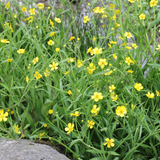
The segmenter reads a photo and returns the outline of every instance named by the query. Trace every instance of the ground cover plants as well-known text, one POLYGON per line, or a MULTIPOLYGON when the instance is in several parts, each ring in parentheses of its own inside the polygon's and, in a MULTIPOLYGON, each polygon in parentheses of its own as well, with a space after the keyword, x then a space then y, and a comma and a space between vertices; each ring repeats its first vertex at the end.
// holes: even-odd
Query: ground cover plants
POLYGON ((1 137, 16 139, 22 138, 36 140, 48 140, 53 143, 62 145, 65 149, 65 153, 69 154, 73 159, 94 160, 102 160, 157 159, 160 157, 160 66, 159 61, 160 45, 159 41, 160 25, 160 14, 158 11, 160 7, 158 0, 130 0, 126 1, 120 0, 115 0, 108 2, 101 0, 101 7, 96 1, 86 4, 88 10, 86 14, 81 14, 80 6, 82 2, 78 3, 75 10, 71 2, 60 0, 58 9, 55 2, 53 5, 45 5, 38 3, 33 7, 29 1, 20 6, 16 1, 5 3, 0 2, 0 85, 0 133, 1 137))

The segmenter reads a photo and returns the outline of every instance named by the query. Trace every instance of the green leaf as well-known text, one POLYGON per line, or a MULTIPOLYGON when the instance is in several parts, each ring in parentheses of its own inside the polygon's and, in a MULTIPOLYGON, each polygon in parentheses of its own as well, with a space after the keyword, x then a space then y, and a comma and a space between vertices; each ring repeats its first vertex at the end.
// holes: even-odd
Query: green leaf
POLYGON ((82 139, 75 139, 77 140, 73 140, 69 146, 70 149, 74 144, 75 144, 79 142, 82 142, 82 139))
POLYGON ((50 108, 54 103, 54 102, 48 99, 47 99, 45 103, 41 109, 41 112, 42 116, 46 117, 48 115, 48 111, 50 108))

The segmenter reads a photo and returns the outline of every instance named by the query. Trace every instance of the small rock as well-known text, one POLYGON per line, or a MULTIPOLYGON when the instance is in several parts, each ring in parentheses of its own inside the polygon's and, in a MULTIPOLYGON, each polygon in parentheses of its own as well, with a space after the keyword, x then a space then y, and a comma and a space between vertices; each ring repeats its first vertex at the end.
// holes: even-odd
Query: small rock
POLYGON ((34 143, 33 141, 29 140, 22 139, 17 141, 13 140, 0 138, 0 160, 69 160, 65 155, 61 154, 57 151, 51 147, 47 145, 43 144, 34 143))

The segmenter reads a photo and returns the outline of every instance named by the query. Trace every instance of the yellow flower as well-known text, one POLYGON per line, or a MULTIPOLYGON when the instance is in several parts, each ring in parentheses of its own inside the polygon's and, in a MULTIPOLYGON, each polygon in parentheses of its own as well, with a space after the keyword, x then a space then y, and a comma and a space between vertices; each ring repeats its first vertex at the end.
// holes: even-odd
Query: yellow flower
POLYGON ((91 113, 93 113, 95 117, 97 114, 97 112, 101 109, 98 107, 97 109, 97 105, 93 105, 93 107, 91 111, 91 113))
POLYGON ((26 81, 28 85, 29 78, 27 75, 26 80, 26 81))
POLYGON ((127 49, 129 50, 133 48, 129 46, 126 46, 126 50, 127 49))
POLYGON ((116 23, 115 27, 116 25, 116 28, 120 27, 120 24, 116 23))
POLYGON ((92 62, 91 64, 90 62, 89 67, 87 67, 89 75, 90 74, 92 74, 95 69, 95 66, 92 62))
POLYGON ((41 78, 43 76, 37 71, 36 70, 34 76, 37 80, 41 78))
POLYGON ((69 122, 68 127, 65 128, 65 130, 67 133, 68 134, 73 131, 74 127, 74 124, 70 123, 69 122))
POLYGON ((78 117, 80 115, 79 111, 75 111, 75 113, 70 113, 70 116, 74 116, 78 117))
POLYGON ((78 60, 78 68, 79 68, 84 65, 83 64, 82 62, 84 62, 82 60, 78 60))
POLYGON ((93 41, 97 40, 96 39, 94 35, 93 37, 93 41))
POLYGON ((143 88, 142 84, 140 83, 135 83, 134 88, 138 91, 142 90, 143 88))
POLYGON ((50 40, 47 42, 49 46, 50 44, 51 46, 54 45, 54 41, 50 40))
POLYGON ((36 6, 38 6, 38 8, 42 10, 43 8, 44 10, 44 4, 40 3, 36 6))
POLYGON ((6 39, 2 39, 1 42, 2 43, 11 43, 6 39))
POLYGON ((86 5, 90 6, 92 4, 89 3, 86 5))
POLYGON ((134 62, 129 58, 131 57, 126 57, 125 64, 126 62, 129 66, 131 62, 132 63, 134 62))
POLYGON ((142 19, 140 20, 145 19, 146 15, 142 13, 139 15, 139 18, 142 19))
POLYGON ((136 49, 139 47, 135 44, 131 43, 131 46, 136 49))
POLYGON ((135 71, 129 70, 125 72, 129 73, 133 73, 135 71))
POLYGON ((160 50, 160 45, 159 43, 158 48, 156 48, 156 50, 160 50))
POLYGON ((54 113, 53 112, 53 110, 51 109, 47 112, 50 114, 54 113))
POLYGON ((136 1, 134 0, 128 0, 130 3, 134 3, 136 1))
POLYGON ((7 59, 7 62, 12 62, 13 59, 7 59))
POLYGON ((132 36, 130 32, 125 32, 124 36, 128 38, 131 38, 132 36))
POLYGON ((117 42, 115 41, 109 41, 110 44, 117 44, 117 42))
POLYGON ((120 10, 116 10, 115 13, 115 15, 118 15, 120 12, 120 10))
POLYGON ((158 0, 151 0, 150 3, 150 7, 152 7, 157 6, 158 0))
POLYGON ((4 114, 4 110, 0 110, 0 123, 3 119, 4 122, 8 120, 7 119, 6 117, 8 116, 8 112, 5 112, 4 114))
POLYGON ((114 142, 114 139, 111 139, 107 138, 105 139, 106 143, 102 144, 105 146, 106 144, 108 148, 113 147, 116 145, 112 142, 114 142))
POLYGON ((51 9, 51 7, 49 6, 46 8, 51 9))
POLYGON ((76 59, 71 57, 66 59, 68 59, 67 63, 68 62, 69 63, 70 62, 74 62, 74 59, 76 59))
POLYGON ((69 41, 71 41, 76 38, 73 36, 71 37, 70 37, 69 41))
POLYGON ((58 69, 57 65, 58 67, 58 63, 56 63, 53 61, 51 62, 53 63, 48 66, 51 67, 51 71, 56 70, 58 69))
POLYGON ((49 36, 51 37, 54 36, 55 32, 51 32, 49 36))
POLYGON ((47 124, 42 125, 45 127, 47 127, 47 124))
POLYGON ((72 93, 72 91, 70 90, 67 92, 70 96, 72 93))
POLYGON ((87 128, 88 126, 91 130, 93 127, 94 124, 95 126, 95 122, 91 120, 92 121, 88 120, 87 122, 88 122, 87 128))
POLYGON ((48 69, 47 68, 45 73, 44 71, 44 76, 46 77, 50 76, 50 73, 48 69))
POLYGON ((35 15, 35 8, 29 10, 30 14, 31 15, 35 15))
POLYGON ((52 27, 53 29, 54 27, 54 23, 50 18, 50 24, 52 27))
POLYGON ((56 52, 60 51, 60 48, 56 48, 55 50, 56 52))
POLYGON ((117 59, 117 55, 115 54, 113 54, 113 58, 116 60, 117 59))
POLYGON ((21 11, 23 12, 27 11, 27 8, 26 7, 22 7, 21 11))
POLYGON ((156 90, 157 97, 158 96, 160 96, 160 92, 156 90))
POLYGON ((109 64, 105 61, 107 60, 105 59, 100 58, 98 64, 101 68, 102 70, 105 66, 105 65, 109 64))
POLYGON ((33 59, 32 62, 34 65, 39 61, 39 57, 37 57, 33 59))
POLYGON ((132 104, 131 107, 133 108, 130 110, 133 110, 137 107, 132 104))
POLYGON ((17 14, 15 13, 13 13, 14 18, 17 18, 17 14))
POLYGON ((126 108, 123 106, 118 106, 116 110, 116 114, 121 117, 125 117, 124 116, 127 112, 126 108))
POLYGON ((17 134, 21 134, 21 132, 19 130, 19 125, 14 125, 14 130, 17 134))
POLYGON ((83 23, 87 23, 89 20, 88 16, 85 16, 83 22, 83 23))
POLYGON ((99 48, 97 47, 95 47, 92 51, 92 53, 96 55, 97 54, 101 54, 102 52, 102 48, 97 49, 99 48))
POLYGON ((145 95, 149 98, 154 98, 154 93, 151 93, 149 92, 145 95))
POLYGON ((25 53, 25 49, 21 49, 17 50, 18 53, 21 54, 25 53))
POLYGON ((101 92, 100 93, 96 92, 95 91, 93 96, 90 97, 93 99, 95 99, 93 100, 97 102, 101 99, 103 99, 103 96, 101 92))
POLYGON ((14 111, 11 111, 11 114, 14 114, 14 111))
POLYGON ((92 47, 90 47, 87 51, 87 53, 91 53, 92 56, 93 54, 92 47))
POLYGON ((70 71, 67 71, 67 72, 63 74, 66 75, 70 73, 70 71))
POLYGON ((56 18, 55 16, 55 20, 57 23, 61 23, 61 22, 60 18, 56 18))
POLYGON ((109 90, 110 88, 109 92, 111 92, 116 88, 113 84, 112 86, 109 86, 109 90))
POLYGON ((108 71, 103 75, 110 75, 113 71, 109 69, 105 70, 108 71))
POLYGON ((6 8, 9 9, 10 7, 10 3, 9 1, 6 5, 6 8))

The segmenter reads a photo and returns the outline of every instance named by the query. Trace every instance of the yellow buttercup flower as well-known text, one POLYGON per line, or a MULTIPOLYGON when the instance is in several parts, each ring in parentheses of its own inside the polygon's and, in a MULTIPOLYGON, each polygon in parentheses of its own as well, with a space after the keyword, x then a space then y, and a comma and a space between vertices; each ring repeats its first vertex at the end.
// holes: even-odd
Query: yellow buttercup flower
POLYGON ((145 95, 149 98, 154 98, 154 93, 151 93, 149 92, 145 95))
POLYGON ((94 95, 90 97, 93 99, 95 99, 93 100, 97 102, 102 99, 103 99, 103 96, 101 92, 97 93, 99 92, 94 92, 94 95))
POLYGON ((140 83, 135 83, 134 88, 138 91, 142 90, 143 88, 142 84, 140 83))
POLYGON ((70 96, 72 93, 72 91, 70 90, 67 92, 70 96))
POLYGON ((47 42, 49 46, 50 44, 51 46, 54 45, 54 41, 50 40, 47 42))
POLYGON ((113 147, 115 146, 114 141, 114 139, 111 139, 107 138, 105 139, 106 143, 102 144, 105 146, 106 144, 108 148, 113 147))
POLYGON ((92 121, 88 120, 87 122, 88 122, 87 128, 88 126, 91 130, 95 124, 95 122, 91 120, 92 121))
POLYGON ((98 64, 101 68, 102 70, 105 66, 106 65, 109 63, 105 61, 107 60, 105 59, 100 58, 98 64))
POLYGON ((38 8, 42 10, 43 8, 44 10, 44 4, 42 3, 40 3, 36 6, 38 6, 38 8))
POLYGON ((6 117, 8 116, 8 112, 5 112, 4 114, 4 110, 0 110, 0 123, 3 119, 4 122, 8 120, 7 119, 6 117))
POLYGON ((29 78, 27 75, 26 80, 26 81, 28 85, 29 78))
POLYGON ((79 111, 75 111, 75 113, 70 113, 70 116, 73 116, 78 117, 80 115, 79 111))
POLYGON ((20 54, 24 54, 25 53, 25 49, 20 49, 16 51, 20 54))
POLYGON ((116 114, 121 117, 125 117, 123 116, 127 113, 127 109, 123 106, 118 106, 116 110, 116 114))
POLYGON ((146 15, 142 13, 139 15, 139 18, 142 19, 140 20, 145 19, 146 15))
POLYGON ((50 114, 54 113, 53 112, 53 110, 51 109, 47 112, 50 114))
POLYGON ((61 22, 60 18, 56 18, 55 16, 55 20, 57 23, 61 23, 61 22))
POLYGON ((10 3, 9 1, 6 5, 6 8, 9 9, 10 7, 10 3))
POLYGON ((53 63, 48 66, 51 67, 51 71, 56 70, 59 68, 57 67, 58 65, 59 64, 53 61, 51 62, 53 63))
POLYGON ((74 124, 70 123, 69 122, 68 127, 65 128, 65 130, 67 133, 68 134, 73 131, 74 127, 74 124))
POLYGON ((12 62, 13 59, 7 59, 7 62, 12 62))
POLYGON ((87 23, 89 20, 88 16, 85 16, 83 22, 83 23, 87 23))

